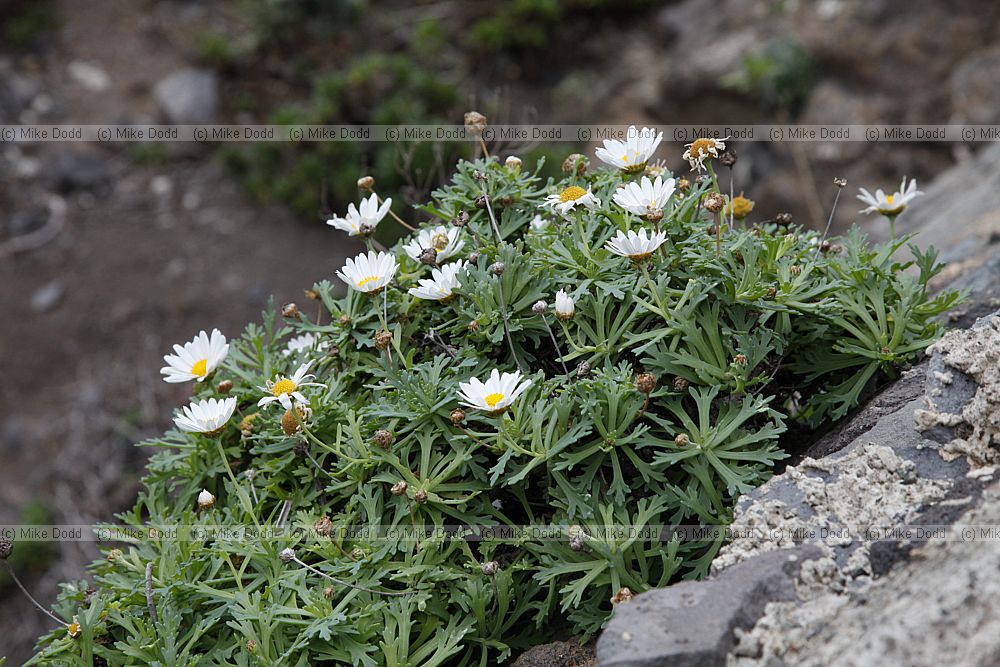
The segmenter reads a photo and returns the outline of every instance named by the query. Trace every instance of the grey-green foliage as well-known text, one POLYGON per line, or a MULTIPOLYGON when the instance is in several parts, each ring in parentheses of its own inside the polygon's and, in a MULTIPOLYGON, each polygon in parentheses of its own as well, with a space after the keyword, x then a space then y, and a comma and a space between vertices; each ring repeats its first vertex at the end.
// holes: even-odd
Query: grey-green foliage
POLYGON ((137 504, 119 520, 133 526, 214 525, 274 526, 287 503, 290 525, 307 532, 271 539, 141 540, 93 565, 90 582, 66 585, 56 609, 83 626, 77 639, 60 629, 43 638, 33 664, 89 665, 91 655, 109 665, 468 665, 500 661, 562 629, 589 637, 604 624, 622 587, 634 592, 705 574, 719 543, 610 530, 682 524, 726 524, 737 496, 767 479, 775 462, 785 456, 779 438, 791 422, 800 430, 845 414, 865 392, 917 357, 942 331, 934 316, 957 302, 957 294, 929 295, 927 281, 938 271, 933 254, 913 249, 913 263, 893 259, 905 239, 871 247, 857 229, 832 246, 819 244, 815 233, 767 223, 723 229, 720 254, 700 200, 710 184, 694 185, 673 197, 661 222, 668 241, 641 267, 604 249, 615 230, 651 225, 611 204, 612 193, 629 175, 607 170, 545 184, 530 173, 485 160, 459 163, 454 177, 423 210, 446 223, 464 209, 472 214, 463 238, 479 256, 463 275, 459 297, 449 302, 418 301, 405 290, 431 271, 394 248, 401 266, 385 300, 392 340, 387 354, 373 347, 384 302, 323 280, 314 287, 321 300, 300 319, 283 319, 270 310, 238 339, 215 377, 192 388, 197 398, 217 395, 217 381, 230 380, 246 421, 211 437, 173 432, 144 444, 156 448, 137 504), (520 363, 534 383, 506 415, 491 416, 470 410, 463 426, 452 423, 460 382, 520 363), (553 526, 554 540, 521 534, 479 541, 427 535, 418 541, 334 533, 318 539, 308 531, 325 515, 338 528, 438 526, 553 526), (265 382, 308 361, 325 389, 306 389, 312 408, 307 437, 283 433, 281 408, 256 409, 265 382), (529 227, 545 195, 575 184, 591 187, 604 205, 553 217, 544 231, 529 227), (546 315, 559 344, 557 351, 532 304, 561 288, 576 298, 576 317, 565 323, 546 315), (486 211, 473 207, 482 187, 474 172, 484 173, 504 241, 496 243, 486 211), (329 347, 283 356, 288 336, 312 331, 329 347), (343 586, 278 557, 288 547, 314 569, 365 589, 409 593, 389 595, 343 586), (152 624, 144 592, 144 567, 151 561, 158 625, 152 624), (197 512, 195 498, 204 487, 219 497, 213 509, 197 512), (652 373, 659 381, 648 396, 635 388, 638 372, 652 373), (379 428, 395 435, 386 450, 373 443, 379 428), (506 343, 502 303, 506 305, 514 360, 506 343), (487 268, 498 260, 507 268, 499 278, 487 268), (403 496, 389 491, 400 480, 408 485, 403 496), (499 566, 493 577, 482 570, 492 560, 499 566))

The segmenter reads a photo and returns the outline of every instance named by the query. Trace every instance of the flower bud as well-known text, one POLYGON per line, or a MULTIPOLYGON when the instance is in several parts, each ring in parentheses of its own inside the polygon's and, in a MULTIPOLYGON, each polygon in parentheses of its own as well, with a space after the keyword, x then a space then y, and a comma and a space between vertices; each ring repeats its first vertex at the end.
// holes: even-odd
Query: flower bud
POLYGON ((13 552, 13 543, 10 539, 4 538, 0 538, 0 560, 7 560, 13 552))
POLYGON ((394 442, 395 440, 394 434, 390 431, 386 429, 380 429, 375 432, 373 439, 375 444, 383 449, 388 450, 394 442))
POLYGON ((485 194, 483 194, 476 197, 474 201, 474 206, 478 209, 482 210, 487 208, 489 196, 485 194))
POLYGON ((684 378, 679 376, 676 376, 673 381, 672 385, 674 391, 679 392, 686 391, 690 383, 684 378))
POLYGON ((631 590, 626 587, 622 587, 611 599, 612 604, 619 604, 628 602, 633 599, 633 594, 631 590))
POLYGON ((282 313, 283 317, 295 319, 299 318, 300 312, 296 304, 294 303, 287 303, 282 308, 282 313))
POLYGON ((477 320, 472 320, 467 324, 467 329, 471 332, 476 332, 481 328, 477 320))
POLYGON ((512 171, 516 172, 520 170, 522 166, 522 160, 518 157, 513 155, 506 158, 505 162, 505 166, 512 171))
POLYGON ((285 548, 279 553, 279 557, 282 562, 287 564, 295 560, 295 551, 291 548, 285 548))
POLYGON ((112 563, 123 556, 123 551, 119 548, 112 548, 108 553, 106 557, 107 561, 112 563))
POLYGON ((320 300, 321 296, 317 290, 311 289, 306 289, 302 291, 307 299, 317 301, 315 300, 320 300))
POLYGON ((645 394, 649 394, 655 389, 657 380, 655 375, 651 373, 642 373, 637 376, 635 384, 636 389, 641 393, 645 394))
POLYGON ((547 312, 548 304, 543 300, 539 300, 532 306, 532 310, 535 314, 539 315, 543 315, 547 312))
POLYGON ((328 600, 332 598, 334 594, 334 589, 331 587, 325 587, 322 593, 323 597, 328 600))
POLYGON ((711 192, 706 194, 702 201, 702 206, 711 213, 717 213, 722 210, 726 203, 724 196, 717 192, 711 192))
POLYGON ((794 265, 790 267, 790 273, 793 275, 798 275, 802 272, 802 267, 799 265, 794 265))
POLYGON ((689 191, 691 187, 691 181, 685 178, 680 178, 682 179, 677 180, 676 187, 680 193, 685 193, 689 191))
POLYGON ((344 326, 348 326, 352 324, 352 320, 351 316, 347 314, 344 314, 340 316, 338 321, 340 325, 344 326))
POLYGON ((465 226, 469 222, 470 218, 469 214, 465 210, 460 210, 456 216, 456 217, 451 220, 451 224, 456 227, 460 228, 465 226))
POLYGON ((487 118, 482 114, 476 111, 469 111, 464 114, 464 124, 467 132, 474 137, 481 136, 488 124, 487 118))
POLYGON ((490 265, 489 268, 490 273, 496 276, 501 276, 505 271, 505 266, 503 262, 497 261, 490 265))
POLYGON ((456 426, 460 425, 464 422, 466 418, 466 414, 464 410, 458 408, 453 410, 450 414, 450 419, 452 424, 456 426))
POLYGON ((468 255, 468 262, 473 265, 477 264, 480 256, 479 252, 473 252, 468 255))
POLYGON ((245 647, 247 651, 252 653, 256 651, 257 646, 257 642, 252 639, 248 639, 245 644, 245 647))
POLYGON ((313 525, 314 530, 318 535, 326 537, 331 534, 333 525, 331 519, 325 515, 318 520, 313 525))
POLYGON ((577 377, 581 378, 588 377, 591 373, 592 369, 590 364, 586 361, 581 361, 578 365, 576 371, 577 377))
POLYGON ((360 177, 357 181, 357 187, 362 190, 366 190, 369 191, 373 189, 375 185, 375 180, 371 175, 367 175, 360 177))
POLYGON ((423 490, 419 490, 414 493, 413 499, 416 503, 420 504, 424 504, 427 502, 428 498, 427 492, 423 490))
POLYGON ((496 575, 499 570, 499 563, 496 561, 489 561, 481 564, 481 572, 486 576, 492 577, 496 575))
POLYGON ((213 507, 216 501, 216 497, 206 489, 203 489, 199 494, 197 498, 197 505, 199 509, 206 510, 213 507))
POLYGON ((777 293, 777 288, 772 286, 768 289, 767 296, 772 299, 776 297, 777 293))
POLYGON ((747 357, 744 354, 740 353, 734 356, 734 362, 738 365, 744 366, 747 365, 748 361, 747 357))
POLYGON ((390 491, 393 496, 401 496, 406 494, 408 486, 407 482, 400 480, 391 487, 390 491))
POLYGON ((585 537, 582 535, 575 535, 570 538, 569 543, 569 547, 574 551, 583 551, 585 548, 585 537))
POLYGON ((386 350, 391 344, 393 337, 391 333, 385 329, 381 329, 374 334, 374 339, 375 347, 379 350, 386 350))
POLYGON ((228 394, 232 390, 233 386, 233 382, 229 380, 222 380, 217 386, 217 392, 221 394, 228 394))
POLYGON ((578 153, 573 153, 566 157, 562 165, 562 172, 565 174, 573 174, 577 176, 581 176, 585 174, 589 166, 589 161, 585 156, 578 153))
POLYGON ((681 433, 675 437, 674 441, 677 446, 682 447, 689 445, 690 443, 689 437, 685 434, 681 433))

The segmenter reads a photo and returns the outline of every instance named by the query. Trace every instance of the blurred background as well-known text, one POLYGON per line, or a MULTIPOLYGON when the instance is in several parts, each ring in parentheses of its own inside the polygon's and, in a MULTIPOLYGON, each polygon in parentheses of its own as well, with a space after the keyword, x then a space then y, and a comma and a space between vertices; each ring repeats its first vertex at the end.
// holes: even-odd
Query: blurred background
MULTIPOLYGON (((1000 4, 971 0, 801 0, 618 0, 402 1, 326 0, 0 0, 0 123, 460 123, 464 112, 475 108, 497 123, 725 124, 730 123, 998 123, 1000 117, 1000 4)), ((322 223, 328 210, 342 212, 358 195, 356 179, 370 173, 404 218, 419 219, 407 204, 419 202, 449 175, 449 164, 474 148, 457 144, 110 144, 0 144, 0 480, 0 523, 87 523, 107 519, 133 502, 145 452, 132 444, 163 430, 190 388, 162 383, 158 370, 169 347, 213 326, 234 338, 268 303, 303 302, 303 289, 332 273, 361 248, 322 223)), ((827 216, 835 175, 851 182, 834 224, 841 229, 857 218, 856 187, 895 189, 903 173, 924 182, 970 155, 970 148, 953 143, 737 144, 736 188, 756 200, 760 220, 786 210, 810 227, 827 216)), ((41 601, 53 599, 58 582, 81 577, 93 544, 19 544, 11 561, 41 601)), ((0 573, 0 655, 20 665, 45 622, 0 573)), ((557 175, 564 157, 577 149, 593 158, 593 145, 492 145, 493 154, 547 159, 544 173, 557 175)), ((665 141, 657 153, 676 172, 687 173, 681 145, 665 141)))

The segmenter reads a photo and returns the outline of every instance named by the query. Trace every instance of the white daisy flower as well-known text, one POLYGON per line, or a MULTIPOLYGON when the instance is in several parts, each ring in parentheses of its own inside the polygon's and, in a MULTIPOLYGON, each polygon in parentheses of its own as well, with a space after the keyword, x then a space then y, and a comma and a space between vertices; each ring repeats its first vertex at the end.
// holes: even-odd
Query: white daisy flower
POLYGON ((564 189, 561 193, 548 195, 545 200, 543 205, 554 210, 563 215, 565 215, 577 205, 582 205, 589 209, 595 208, 601 206, 601 200, 594 195, 589 188, 585 190, 581 187, 573 185, 564 189))
POLYGON ((596 157, 607 164, 629 173, 637 173, 645 169, 646 164, 664 137, 662 132, 656 133, 655 129, 644 127, 639 131, 633 126, 629 126, 625 142, 618 140, 604 140, 603 146, 596 149, 596 157))
POLYGON ((318 350, 325 350, 329 345, 328 341, 320 341, 318 336, 313 333, 310 332, 291 338, 282 352, 282 355, 286 357, 303 351, 315 349, 318 350))
POLYGON ((534 232, 540 233, 549 227, 549 221, 544 218, 539 214, 536 214, 533 219, 529 223, 529 229, 534 232))
POLYGON ((696 170, 700 171, 704 169, 704 161, 709 158, 718 158, 720 152, 725 150, 726 146, 725 142, 731 138, 727 137, 723 139, 705 138, 700 138, 691 143, 686 145, 688 149, 682 154, 683 159, 688 160, 692 171, 696 170))
POLYGON ((463 399, 462 404, 472 408, 483 410, 490 414, 498 414, 504 412, 533 382, 529 379, 522 381, 522 374, 518 371, 500 374, 499 369, 494 369, 485 383, 481 382, 478 378, 472 378, 467 382, 460 383, 460 394, 463 399))
POLYGON ((174 355, 166 355, 162 358, 168 365, 159 370, 167 383, 178 383, 193 380, 202 381, 214 370, 218 367, 228 354, 229 346, 225 337, 218 329, 213 329, 210 337, 203 329, 192 341, 182 345, 173 345, 174 355))
POLYGON ((892 194, 887 195, 879 188, 874 195, 862 187, 857 198, 869 206, 859 213, 869 214, 875 212, 888 217, 893 217, 898 215, 904 210, 908 203, 924 192, 917 190, 916 179, 911 180, 908 185, 904 175, 899 190, 892 194))
POLYGON ((567 321, 573 318, 575 311, 575 302, 562 288, 556 292, 554 309, 556 318, 562 321, 567 321))
POLYGON ((455 255, 464 247, 465 241, 459 238, 460 229, 453 226, 448 227, 441 225, 428 229, 423 229, 418 232, 416 237, 403 246, 404 252, 413 259, 419 261, 422 253, 429 248, 433 248, 436 252, 436 262, 440 264, 455 255))
POLYGON ((626 234, 619 230, 615 236, 607 242, 606 247, 612 253, 628 258, 633 261, 641 261, 649 257, 666 239, 666 232, 653 233, 650 237, 645 229, 640 229, 639 233, 629 230, 626 234))
POLYGON ((380 207, 377 194, 373 193, 368 199, 361 198, 360 209, 353 204, 349 204, 346 217, 335 216, 325 222, 326 224, 346 232, 351 236, 370 235, 389 211, 392 202, 391 198, 385 199, 380 207))
POLYGON ((398 267, 398 263, 393 255, 383 252, 368 251, 368 253, 363 253, 352 259, 347 259, 346 263, 342 270, 337 272, 337 276, 352 288, 363 293, 371 293, 380 291, 392 280, 398 267))
POLYGON ((466 269, 468 262, 455 262, 432 270, 432 279, 419 279, 419 286, 408 289, 408 293, 416 298, 430 300, 447 300, 453 296, 453 290, 461 285, 457 275, 466 269))
POLYGON ((310 401, 299 391, 303 387, 325 387, 326 385, 310 381, 316 376, 307 373, 312 363, 311 361, 300 366, 291 377, 279 377, 275 380, 267 382, 266 386, 258 387, 263 391, 270 393, 258 401, 258 407, 263 407, 277 402, 288 411, 292 408, 293 403, 307 405, 310 401))
POLYGON ((183 431, 193 433, 214 434, 221 430, 231 418, 237 406, 237 397, 229 397, 224 399, 211 398, 197 402, 191 402, 188 406, 184 406, 179 414, 174 417, 174 422, 179 429, 183 431))
POLYGON ((663 211, 675 190, 675 178, 670 178, 665 181, 658 175, 654 182, 644 175, 639 183, 631 182, 616 190, 613 196, 613 201, 626 210, 639 216, 654 215, 663 211))

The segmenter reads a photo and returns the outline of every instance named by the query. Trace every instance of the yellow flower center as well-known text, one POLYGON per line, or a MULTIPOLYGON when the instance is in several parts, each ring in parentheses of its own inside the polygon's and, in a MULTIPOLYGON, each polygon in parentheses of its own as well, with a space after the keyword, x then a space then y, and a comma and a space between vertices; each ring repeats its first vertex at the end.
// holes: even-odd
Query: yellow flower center
POLYGON ((711 155, 710 151, 715 148, 716 145, 714 140, 706 138, 699 138, 692 143, 690 150, 691 155, 696 158, 711 155))
POLYGON ((731 215, 737 219, 741 219, 745 217, 753 210, 755 203, 754 201, 741 195, 735 197, 731 203, 727 208, 726 213, 731 215))
POLYGON ((432 244, 435 250, 439 252, 443 250, 448 246, 449 240, 447 234, 436 234, 432 240, 432 244))
POLYGON ((493 393, 486 396, 484 400, 491 408, 495 407, 497 404, 505 398, 505 395, 501 393, 493 393))
POLYGON ((296 390, 296 384, 290 379, 284 378, 275 383, 272 388, 272 394, 276 397, 286 394, 290 394, 296 390))
POLYGON ((586 190, 578 186, 570 186, 563 191, 559 196, 560 201, 564 203, 572 201, 576 201, 587 194, 586 190))
POLYGON ((359 288, 361 288, 370 282, 378 280, 378 276, 373 275, 362 279, 362 280, 358 281, 357 286, 359 288))
POLYGON ((894 204, 893 203, 894 195, 889 194, 886 198, 887 203, 890 205, 894 204))
POLYGON ((191 373, 196 376, 200 377, 206 375, 207 371, 207 359, 201 359, 194 364, 191 369, 191 373))

